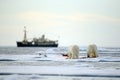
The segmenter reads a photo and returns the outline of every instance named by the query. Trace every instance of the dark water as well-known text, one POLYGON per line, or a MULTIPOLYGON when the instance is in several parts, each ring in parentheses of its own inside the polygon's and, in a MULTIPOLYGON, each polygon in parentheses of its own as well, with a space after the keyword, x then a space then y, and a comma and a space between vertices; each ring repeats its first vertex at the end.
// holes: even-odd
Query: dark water
MULTIPOLYGON (((0 47, 0 80, 57 80, 55 79, 60 80, 120 80, 120 48, 108 47, 102 47, 98 48, 99 57, 98 58, 82 59, 74 60, 70 60, 62 58, 60 58, 62 54, 67 52, 67 47, 49 48, 26 48, 8 47, 0 47), (37 53, 39 52, 43 53, 47 55, 47 57, 41 56, 37 53)), ((80 56, 86 56, 86 47, 80 47, 80 56)))

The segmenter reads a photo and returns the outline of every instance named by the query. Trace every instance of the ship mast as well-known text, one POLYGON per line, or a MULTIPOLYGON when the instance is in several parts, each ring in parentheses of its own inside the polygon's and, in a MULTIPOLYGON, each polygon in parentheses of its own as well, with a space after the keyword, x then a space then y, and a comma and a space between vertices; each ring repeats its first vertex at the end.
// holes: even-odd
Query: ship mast
POLYGON ((27 33, 26 28, 26 26, 24 26, 24 37, 23 42, 27 42, 27 36, 26 31, 27 33))

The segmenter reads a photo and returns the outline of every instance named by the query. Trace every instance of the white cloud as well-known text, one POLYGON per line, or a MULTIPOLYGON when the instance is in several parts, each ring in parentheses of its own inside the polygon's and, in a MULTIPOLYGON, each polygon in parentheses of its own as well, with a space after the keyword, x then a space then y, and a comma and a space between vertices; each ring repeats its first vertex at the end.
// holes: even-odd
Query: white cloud
POLYGON ((100 22, 98 21, 103 22, 112 22, 115 23, 113 22, 120 23, 120 19, 118 18, 113 18, 115 17, 101 15, 95 14, 83 14, 79 13, 75 13, 67 17, 69 20, 83 22, 96 22, 94 21, 100 22))
POLYGON ((20 17, 21 18, 26 21, 29 21, 35 23, 39 23, 44 26, 63 26, 73 23, 71 24, 76 24, 76 22, 105 22, 116 23, 120 23, 120 19, 119 18, 115 18, 111 16, 107 16, 95 14, 88 14, 76 13, 67 15, 63 15, 51 13, 44 13, 32 11, 30 12, 26 12, 19 15, 20 17))
POLYGON ((58 26, 65 24, 65 22, 60 20, 65 18, 64 17, 59 15, 48 13, 34 12, 25 12, 27 13, 20 14, 20 17, 24 20, 26 20, 34 23, 37 22, 35 23, 40 23, 44 25, 45 26, 55 26, 60 25, 58 26))

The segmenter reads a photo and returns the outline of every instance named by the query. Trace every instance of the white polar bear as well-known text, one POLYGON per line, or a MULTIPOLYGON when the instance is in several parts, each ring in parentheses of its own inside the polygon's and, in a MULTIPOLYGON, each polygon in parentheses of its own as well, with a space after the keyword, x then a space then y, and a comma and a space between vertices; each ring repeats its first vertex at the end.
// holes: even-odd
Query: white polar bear
POLYGON ((79 47, 77 45, 73 45, 69 47, 68 50, 68 54, 67 52, 68 56, 68 59, 78 59, 79 57, 79 47))
POLYGON ((92 58, 98 57, 98 55, 97 46, 94 44, 92 44, 88 46, 87 51, 87 57, 92 58))

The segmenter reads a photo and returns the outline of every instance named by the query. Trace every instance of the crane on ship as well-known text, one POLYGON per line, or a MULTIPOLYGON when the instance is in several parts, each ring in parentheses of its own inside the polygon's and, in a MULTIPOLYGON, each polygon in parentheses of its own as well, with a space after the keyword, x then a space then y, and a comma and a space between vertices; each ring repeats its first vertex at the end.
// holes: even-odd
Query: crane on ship
POLYGON ((26 25, 25 27, 24 25, 24 34, 23 43, 26 44, 28 42, 27 37, 26 25))

